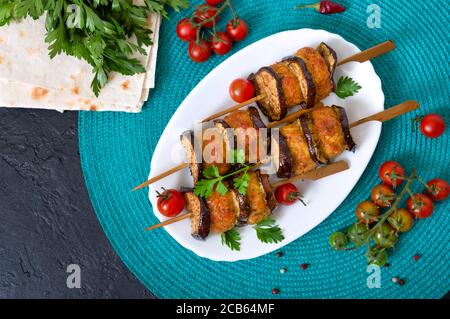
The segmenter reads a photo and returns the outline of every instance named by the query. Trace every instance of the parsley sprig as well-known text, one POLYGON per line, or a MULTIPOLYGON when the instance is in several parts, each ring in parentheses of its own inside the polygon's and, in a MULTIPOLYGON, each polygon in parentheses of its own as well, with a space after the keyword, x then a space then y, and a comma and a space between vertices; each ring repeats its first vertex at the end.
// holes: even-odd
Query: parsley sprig
POLYGON ((232 250, 240 251, 240 242, 241 238, 239 232, 235 229, 237 228, 234 228, 230 230, 221 234, 221 239, 222 245, 226 245, 227 246, 232 250))
POLYGON ((343 76, 339 78, 337 86, 335 92, 337 96, 343 99, 354 95, 360 91, 361 87, 361 86, 351 78, 347 76, 343 76))
POLYGON ((49 56, 52 58, 62 53, 87 61, 93 68, 94 76, 91 86, 96 96, 108 81, 108 74, 113 71, 126 75, 132 75, 145 72, 145 68, 138 59, 131 57, 137 52, 145 55, 144 45, 148 46, 152 44, 150 35, 153 31, 148 28, 147 19, 150 12, 155 12, 167 17, 166 5, 177 11, 181 8, 185 8, 188 4, 188 0, 144 0, 144 6, 137 6, 133 4, 133 0, 87 0, 83 1, 75 0, 2 0, 0 7, 0 27, 28 16, 34 19, 46 14, 45 26, 47 31, 45 41, 49 46, 49 56), (136 44, 129 40, 131 36, 135 36, 136 44), (72 13, 71 8, 76 8, 72 13))
POLYGON ((255 224, 254 228, 256 231, 257 237, 261 242, 266 243, 277 243, 283 241, 285 238, 280 227, 276 224, 274 219, 270 217, 260 222, 256 225, 255 224))
MULTIPOLYGON (((247 190, 249 178, 250 178, 248 172, 251 167, 250 165, 245 165, 241 168, 225 175, 220 175, 218 168, 214 165, 212 165, 203 170, 203 176, 205 177, 197 182, 194 188, 194 194, 201 197, 208 198, 212 194, 214 190, 224 196, 228 191, 228 187, 225 185, 224 180, 232 176, 236 176, 233 180, 233 186, 240 194, 245 195, 247 190)), ((233 151, 232 155, 235 163, 243 164, 245 160, 245 155, 242 150, 233 151)))

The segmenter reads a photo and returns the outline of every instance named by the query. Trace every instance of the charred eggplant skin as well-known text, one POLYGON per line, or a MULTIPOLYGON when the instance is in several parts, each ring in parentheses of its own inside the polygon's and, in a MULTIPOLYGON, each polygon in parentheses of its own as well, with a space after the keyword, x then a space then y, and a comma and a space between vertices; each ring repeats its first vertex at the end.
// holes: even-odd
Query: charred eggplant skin
POLYGON ((257 109, 256 108, 251 106, 247 110, 254 126, 254 128, 258 129, 261 128, 266 128, 266 126, 264 122, 263 122, 257 109))
POLYGON ((239 227, 247 225, 248 218, 250 213, 250 209, 248 201, 246 196, 241 194, 237 191, 237 190, 234 189, 230 190, 234 192, 238 202, 240 211, 237 223, 238 228, 239 227))
POLYGON ((313 135, 314 134, 311 129, 312 125, 310 117, 306 114, 300 118, 300 121, 304 135, 308 145, 308 149, 311 157, 313 161, 320 165, 321 164, 327 164, 328 162, 324 157, 320 155, 320 149, 318 144, 313 135))
POLYGON ((332 107, 338 112, 342 129, 344 134, 344 138, 346 143, 346 149, 350 151, 354 152, 356 148, 356 145, 351 135, 350 131, 350 127, 347 115, 345 109, 339 106, 333 105, 332 107))
POLYGON ((302 105, 302 108, 311 108, 315 105, 316 95, 316 91, 312 76, 307 67, 306 64, 302 58, 295 56, 288 56, 282 60, 288 63, 288 67, 292 69, 294 67, 290 64, 296 64, 295 68, 299 70, 302 73, 297 75, 299 78, 299 82, 301 89, 304 101, 302 105))
POLYGON ((202 161, 200 161, 196 158, 195 149, 195 139, 194 132, 190 130, 181 133, 180 140, 185 149, 186 155, 189 161, 191 174, 195 184, 202 177, 202 173, 203 167, 202 161))
POLYGON ((269 179, 269 175, 261 173, 262 172, 258 171, 259 177, 264 190, 266 195, 266 201, 268 208, 272 211, 277 207, 277 203, 271 187, 269 179))
POLYGON ((208 208, 206 204, 203 199, 195 195, 192 189, 186 188, 182 188, 181 191, 184 195, 188 210, 191 214, 191 234, 194 238, 199 240, 203 240, 209 235, 210 231, 210 213, 208 208))
POLYGON ((334 76, 334 72, 337 65, 337 55, 335 51, 329 46, 325 43, 321 42, 317 48, 317 50, 322 57, 323 57, 328 67, 329 72, 330 74, 330 78, 333 84, 333 91, 335 90, 335 86, 336 86, 333 76, 334 76))
POLYGON ((279 155, 278 165, 277 176, 280 178, 288 178, 292 176, 292 172, 293 166, 292 156, 289 149, 285 138, 280 134, 279 133, 278 146, 279 155))
POLYGON ((265 94, 264 90, 258 83, 256 79, 259 76, 264 72, 270 75, 270 76, 275 82, 274 92, 272 92, 268 95, 272 95, 276 97, 279 110, 275 110, 275 106, 274 106, 270 96, 266 96, 263 100, 260 100, 256 102, 259 108, 266 117, 271 121, 275 121, 283 119, 287 113, 287 109, 282 90, 281 81, 279 77, 271 68, 267 67, 263 67, 258 70, 256 74, 251 73, 248 79, 253 85, 255 89, 255 96, 265 94))

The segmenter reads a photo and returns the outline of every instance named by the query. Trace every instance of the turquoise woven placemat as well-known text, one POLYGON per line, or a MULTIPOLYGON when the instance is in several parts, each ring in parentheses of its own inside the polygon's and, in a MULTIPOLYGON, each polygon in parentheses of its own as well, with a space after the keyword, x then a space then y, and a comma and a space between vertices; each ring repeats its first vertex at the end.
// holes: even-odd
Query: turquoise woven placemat
POLYGON ((310 11, 293 11, 293 5, 306 2, 301 0, 283 1, 261 0, 255 1, 233 0, 237 10, 248 22, 252 31, 246 40, 236 45, 234 51, 274 33, 290 29, 309 28, 323 29, 339 34, 362 49, 388 39, 394 39, 399 49, 372 62, 382 80, 387 108, 410 98, 421 102, 421 110, 384 124, 379 144, 366 171, 350 195, 330 217, 316 228, 283 249, 284 256, 279 258, 271 254, 256 259, 234 263, 214 262, 200 258, 179 245, 163 230, 145 233, 142 228, 157 221, 147 198, 147 190, 131 194, 130 189, 147 178, 152 153, 162 131, 177 107, 197 83, 225 58, 214 57, 202 66, 191 62, 186 53, 186 45, 175 37, 175 24, 184 14, 173 14, 162 25, 156 76, 156 88, 150 92, 149 101, 141 114, 97 113, 81 112, 79 118, 80 153, 86 182, 93 205, 103 228, 115 250, 129 268, 158 298, 440 298, 449 290, 449 201, 438 205, 435 213, 431 218, 417 222, 412 231, 403 235, 390 259, 391 267, 382 269, 381 289, 368 289, 366 283, 367 275, 363 250, 351 252, 334 252, 328 247, 327 239, 330 233, 354 222, 354 209, 358 202, 367 197, 376 180, 378 166, 387 159, 398 160, 409 170, 415 167, 423 178, 443 177, 449 181, 449 131, 436 140, 427 139, 418 132, 412 132, 411 120, 415 115, 436 112, 444 115, 450 124, 448 46, 449 20, 448 8, 441 8, 442 1, 376 1, 381 7, 381 29, 369 29, 366 25, 368 15, 365 9, 374 1, 340 1, 349 9, 343 14, 326 16, 310 11), (394 285, 390 280, 394 276, 405 278, 405 286, 394 285), (277 286, 282 293, 272 296, 271 289, 277 286), (417 263, 412 258, 418 252, 422 257, 417 263), (311 264, 305 271, 299 267, 302 263, 311 264), (283 275, 279 271, 283 266, 288 270, 283 275))

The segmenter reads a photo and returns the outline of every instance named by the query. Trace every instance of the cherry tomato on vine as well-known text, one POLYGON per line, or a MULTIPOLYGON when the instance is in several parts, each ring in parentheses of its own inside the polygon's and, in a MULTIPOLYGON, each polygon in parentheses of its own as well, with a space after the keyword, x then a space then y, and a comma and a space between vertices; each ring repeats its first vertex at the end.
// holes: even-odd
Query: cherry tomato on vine
POLYGON ((220 4, 223 0, 205 0, 206 3, 210 5, 214 5, 212 6, 220 4))
POLYGON ((347 235, 349 240, 353 243, 357 245, 358 245, 362 244, 365 240, 365 234, 368 230, 366 225, 365 225, 358 222, 349 227, 347 231, 347 235))
POLYGON ((275 191, 275 197, 278 203, 282 204, 283 205, 291 205, 300 200, 301 201, 301 196, 297 188, 294 184, 288 183, 287 183, 277 187, 275 191))
POLYGON ((395 231, 389 224, 385 223, 381 225, 376 227, 373 238, 376 244, 381 247, 386 248, 390 248, 394 246, 397 242, 398 241, 398 237, 395 231))
POLYGON ((378 206, 377 206, 372 202, 367 200, 362 202, 356 207, 356 208, 355 212, 358 219, 360 221, 365 224, 370 224, 376 221, 378 216, 380 215, 380 212, 378 206))
POLYGON ((395 211, 388 217, 388 221, 391 226, 396 230, 401 233, 409 231, 412 227, 414 223, 414 217, 404 208, 400 208, 395 211))
POLYGON ((348 241, 347 235, 342 232, 335 232, 331 234, 329 238, 329 243, 331 247, 335 250, 340 250, 344 249, 348 241))
POLYGON ((231 50, 232 46, 232 41, 228 35, 226 33, 222 32, 217 32, 216 36, 212 35, 210 39, 211 47, 212 51, 217 54, 219 55, 223 55, 227 53, 231 50))
POLYGON ((182 194, 176 190, 172 189, 167 190, 163 188, 163 193, 157 192, 158 201, 157 199, 157 207, 161 214, 168 217, 173 217, 179 214, 183 210, 185 206, 185 202, 184 198, 182 194))
POLYGON ((443 117, 439 115, 435 114, 427 114, 422 120, 420 124, 420 129, 423 135, 430 138, 436 138, 440 136, 444 132, 445 128, 445 122, 443 117))
POLYGON ((432 200, 427 196, 423 194, 419 193, 415 194, 407 200, 407 210, 417 218, 426 218, 430 216, 433 212, 434 210, 434 204, 432 200))
POLYGON ((233 41, 240 41, 244 39, 247 35, 248 33, 248 27, 244 20, 237 18, 238 19, 233 19, 229 21, 226 27, 226 31, 227 33, 233 41))
MULTIPOLYGON (((194 21, 199 24, 204 22, 206 20, 212 19, 215 15, 214 21, 215 20, 215 23, 217 23, 219 19, 219 15, 216 15, 217 11, 217 8, 213 6, 207 4, 203 4, 197 7, 196 8, 194 14, 194 21)), ((210 28, 214 26, 214 22, 213 20, 206 22, 205 23, 201 25, 206 28, 210 28)))
POLYGON ((400 185, 406 177, 405 172, 402 166, 398 163, 394 161, 387 161, 381 165, 379 171, 379 175, 384 184, 395 188, 395 187, 400 185))
POLYGON ((379 184, 374 187, 371 192, 371 198, 374 204, 375 204, 380 207, 389 207, 392 203, 395 198, 395 193, 392 188, 388 186, 383 184, 379 184))
POLYGON ((450 192, 450 187, 447 181, 446 181, 442 179, 433 179, 428 182, 427 185, 430 189, 426 188, 425 193, 428 196, 432 199, 436 201, 441 201, 445 200, 448 196, 450 192))
POLYGON ((252 83, 246 79, 240 78, 232 81, 229 88, 229 93, 232 99, 237 102, 241 103, 250 99, 254 97, 255 93, 254 87, 252 83))
POLYGON ((211 54, 211 49, 210 44, 206 41, 202 39, 197 43, 197 41, 191 41, 189 45, 188 51, 189 57, 190 57, 192 61, 199 63, 205 62, 206 61, 210 58, 211 54))
POLYGON ((176 30, 177 35, 180 39, 184 41, 189 42, 196 39, 197 33, 198 28, 192 24, 191 20, 189 18, 185 18, 181 20, 177 23, 176 30))

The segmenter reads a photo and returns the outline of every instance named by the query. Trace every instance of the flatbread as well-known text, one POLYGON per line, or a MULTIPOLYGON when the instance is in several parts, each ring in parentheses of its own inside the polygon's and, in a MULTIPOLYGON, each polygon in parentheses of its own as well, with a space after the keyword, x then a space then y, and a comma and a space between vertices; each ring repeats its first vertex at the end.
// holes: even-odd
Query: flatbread
POLYGON ((59 55, 52 59, 48 57, 48 45, 44 40, 45 34, 44 17, 37 20, 27 19, 0 28, 0 105, 11 107, 27 107, 53 109, 60 111, 69 110, 121 111, 130 112, 139 112, 148 96, 148 89, 154 86, 154 78, 159 30, 161 19, 159 15, 154 14, 149 17, 149 27, 153 30, 152 39, 155 44, 146 48, 147 55, 136 54, 136 58, 144 64, 148 72, 131 76, 126 76, 112 72, 108 83, 100 92, 99 97, 95 97, 90 86, 93 76, 91 66, 86 62, 64 54, 59 55))

